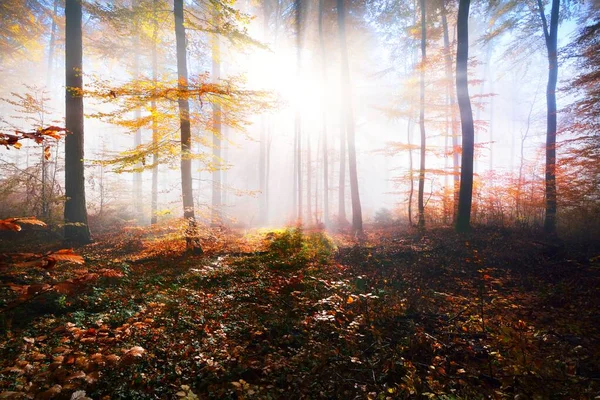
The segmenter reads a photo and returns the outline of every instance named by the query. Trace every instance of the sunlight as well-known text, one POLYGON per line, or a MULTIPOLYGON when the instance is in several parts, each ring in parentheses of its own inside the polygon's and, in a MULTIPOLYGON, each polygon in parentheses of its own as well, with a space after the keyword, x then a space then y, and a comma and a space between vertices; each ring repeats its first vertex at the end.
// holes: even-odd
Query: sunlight
MULTIPOLYGON (((302 68, 298 77, 296 70, 296 49, 292 47, 285 47, 274 52, 268 51, 262 51, 251 54, 248 58, 247 71, 248 80, 258 89, 271 91, 277 95, 280 101, 281 112, 294 114, 296 110, 300 111, 304 125, 309 126, 316 124, 321 120, 323 107, 327 107, 333 110, 339 109, 339 96, 333 96, 331 91, 323 91, 322 76, 318 65, 314 65, 311 52, 303 51, 302 68)), ((309 135, 318 135, 321 130, 313 129, 308 129, 309 135)))

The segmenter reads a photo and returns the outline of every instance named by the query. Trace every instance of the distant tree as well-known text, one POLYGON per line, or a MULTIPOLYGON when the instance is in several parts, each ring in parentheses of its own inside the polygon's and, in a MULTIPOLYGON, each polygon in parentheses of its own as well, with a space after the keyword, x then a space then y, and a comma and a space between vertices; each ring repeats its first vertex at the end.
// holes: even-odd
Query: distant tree
POLYGON ((425 119, 425 77, 426 53, 426 40, 427 36, 426 21, 426 0, 420 0, 421 20, 421 58, 420 81, 420 108, 419 115, 420 137, 420 163, 418 189, 418 226, 423 229, 425 225, 424 196, 425 172, 426 162, 426 142, 425 119))
POLYGON ((457 97, 460 111, 462 131, 461 177, 457 219, 456 222, 456 230, 460 232, 467 232, 470 228, 473 182, 474 131, 473 117, 468 88, 468 59, 469 49, 468 20, 469 16, 470 0, 459 0, 457 27, 457 47, 456 70, 456 79, 457 97))
POLYGON ((80 0, 66 0, 65 7, 66 29, 65 44, 66 100, 65 104, 66 110, 66 129, 70 132, 65 141, 65 195, 66 199, 64 213, 65 224, 64 233, 66 241, 81 244, 89 243, 91 239, 87 217, 85 190, 84 163, 84 125, 82 63, 83 54, 82 35, 82 6, 80 0))
POLYGON ((457 213, 459 190, 459 152, 457 151, 458 145, 458 135, 455 114, 455 96, 452 61, 452 49, 450 45, 448 22, 448 9, 449 5, 447 0, 442 0, 441 9, 441 14, 443 33, 444 50, 445 72, 447 82, 450 120, 451 141, 452 149, 452 165, 453 187, 453 221, 455 222, 457 213))
POLYGON ((338 29, 340 42, 341 58, 342 92, 342 107, 344 115, 346 135, 347 136, 349 169, 352 206, 352 229, 355 234, 363 234, 363 229, 362 212, 359 192, 355 140, 355 124, 352 103, 352 94, 346 35, 346 14, 344 0, 337 0, 338 29))
MULTIPOLYGON (((329 168, 327 134, 327 110, 323 107, 321 119, 322 119, 322 127, 321 133, 323 140, 323 213, 323 221, 325 225, 329 225, 329 168)), ((324 8, 324 0, 319 0, 318 7, 318 24, 319 40, 321 63, 322 89, 321 97, 325 105, 325 96, 327 92, 327 64, 325 44, 325 36, 323 30, 324 8)))

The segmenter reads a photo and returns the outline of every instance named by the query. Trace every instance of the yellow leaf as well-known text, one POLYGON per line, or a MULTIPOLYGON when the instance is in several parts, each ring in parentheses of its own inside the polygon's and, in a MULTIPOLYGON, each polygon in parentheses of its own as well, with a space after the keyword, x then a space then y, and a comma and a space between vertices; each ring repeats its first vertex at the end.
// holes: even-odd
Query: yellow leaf
POLYGON ((347 300, 347 304, 352 304, 354 301, 355 300, 351 297, 353 296, 349 296, 347 300))

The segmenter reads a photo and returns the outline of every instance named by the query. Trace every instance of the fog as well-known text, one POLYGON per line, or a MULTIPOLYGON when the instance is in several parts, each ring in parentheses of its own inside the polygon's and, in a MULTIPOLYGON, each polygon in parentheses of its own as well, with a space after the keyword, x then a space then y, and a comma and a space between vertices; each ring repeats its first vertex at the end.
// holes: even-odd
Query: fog
MULTIPOLYGON (((325 61, 320 52, 316 3, 304 5, 299 66, 296 33, 289 4, 280 3, 279 16, 274 8, 265 22, 263 9, 238 2, 232 7, 249 16, 249 23, 238 22, 248 40, 236 40, 223 33, 220 37, 220 82, 234 79, 239 88, 261 94, 264 100, 260 105, 224 107, 220 158, 213 158, 212 106, 210 100, 191 98, 192 164, 194 206, 200 219, 207 223, 211 220, 214 169, 220 170, 223 223, 240 227, 277 226, 296 222, 299 216, 294 208, 295 115, 300 115, 301 135, 303 222, 308 225, 337 221, 339 200, 340 134, 343 130, 340 49, 334 3, 326 2, 324 21, 325 61), (329 221, 324 220, 324 151, 328 156, 329 221), (265 157, 265 184, 261 187, 261 157, 265 157), (260 216, 261 200, 267 205, 264 217, 260 216)), ((420 67, 418 17, 391 18, 381 11, 385 3, 351 6, 347 24, 352 108, 354 112, 359 190, 364 221, 372 221, 379 210, 388 208, 398 220, 406 222, 409 182, 408 137, 412 144, 413 179, 416 185, 419 164, 418 77, 420 67)), ((147 39, 149 27, 143 27, 145 39, 131 37, 88 9, 84 13, 84 78, 86 194, 89 214, 111 213, 121 219, 148 225, 151 216, 152 156, 128 166, 111 161, 134 149, 137 126, 124 126, 122 121, 150 115, 149 104, 138 101, 139 115, 126 103, 136 96, 126 94, 106 95, 113 89, 131 82, 152 82, 152 45, 147 39), (134 170, 141 174, 142 192, 135 193, 134 170), (130 107, 116 118, 112 113, 130 107)), ((541 34, 524 51, 515 44, 519 37, 508 31, 487 42, 482 39, 491 28, 482 10, 476 7, 471 16, 469 80, 476 130, 475 180, 483 187, 511 184, 507 179, 525 168, 531 179, 543 179, 546 105, 545 90, 548 63, 541 34)), ((0 103, 2 131, 29 130, 52 124, 64 126, 64 100, 65 92, 63 11, 58 8, 55 44, 51 62, 48 30, 22 51, 2 57, 0 89, 4 102, 0 103), (25 115, 15 94, 46 98, 43 111, 25 115)), ((443 64, 444 46, 439 13, 432 11, 428 21, 427 62, 425 66, 425 123, 427 139, 425 194, 429 220, 440 223, 442 203, 453 185, 451 130, 452 119, 460 132, 460 119, 451 117, 443 64)), ((181 216, 181 186, 178 153, 165 153, 158 168, 158 212, 161 220, 181 216)), ((194 29, 189 22, 187 28, 189 80, 205 75, 213 80, 212 33, 194 29)), ((159 78, 164 82, 176 82, 177 72, 172 14, 164 10, 160 17, 158 48, 159 78)), ((3 180, 17 171, 35 175, 34 167, 40 163, 43 149, 35 143, 24 143, 22 148, 1 152, 3 180)), ((171 116, 160 122, 165 141, 176 143, 179 139, 177 100, 161 101, 161 112, 171 116)), ((52 145, 53 178, 60 186, 63 181, 64 144, 52 145)), ((568 20, 559 29, 559 47, 568 44, 576 25, 568 20)), ((141 146, 148 146, 153 139, 150 124, 141 124, 141 146)), ((345 215, 352 215, 349 176, 346 170, 345 215)), ((560 81, 568 80, 574 73, 567 62, 560 69, 560 81)), ((449 40, 455 44, 455 14, 449 15, 449 40)), ((9 214, 16 200, 7 195, 1 213, 9 214)), ((571 100, 559 92, 559 111, 571 100)), ((190 13, 199 13, 196 3, 189 3, 190 13)), ((54 218, 61 215, 57 200, 54 218)), ((115 2, 115 7, 128 7, 127 3, 115 2)))

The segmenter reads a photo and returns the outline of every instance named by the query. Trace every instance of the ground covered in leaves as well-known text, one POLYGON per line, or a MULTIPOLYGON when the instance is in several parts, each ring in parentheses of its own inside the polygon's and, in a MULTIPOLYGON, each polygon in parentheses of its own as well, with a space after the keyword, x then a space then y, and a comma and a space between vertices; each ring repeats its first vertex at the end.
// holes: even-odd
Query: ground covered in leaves
POLYGON ((436 230, 420 235, 392 229, 374 231, 364 242, 356 243, 348 236, 294 230, 266 231, 244 236, 234 232, 213 232, 202 239, 207 253, 202 257, 185 257, 174 232, 152 232, 132 229, 74 251, 85 258, 85 265, 58 264, 51 276, 44 269, 3 265, 0 312, 0 398, 73 399, 159 399, 188 398, 273 399, 286 398, 361 399, 416 398, 453 399, 503 398, 518 399, 588 399, 600 396, 600 257, 592 252, 532 240, 535 235, 514 231, 478 230, 464 237, 447 230, 436 230), (23 287, 71 278, 72 287, 64 285, 35 296, 24 297, 23 287))

